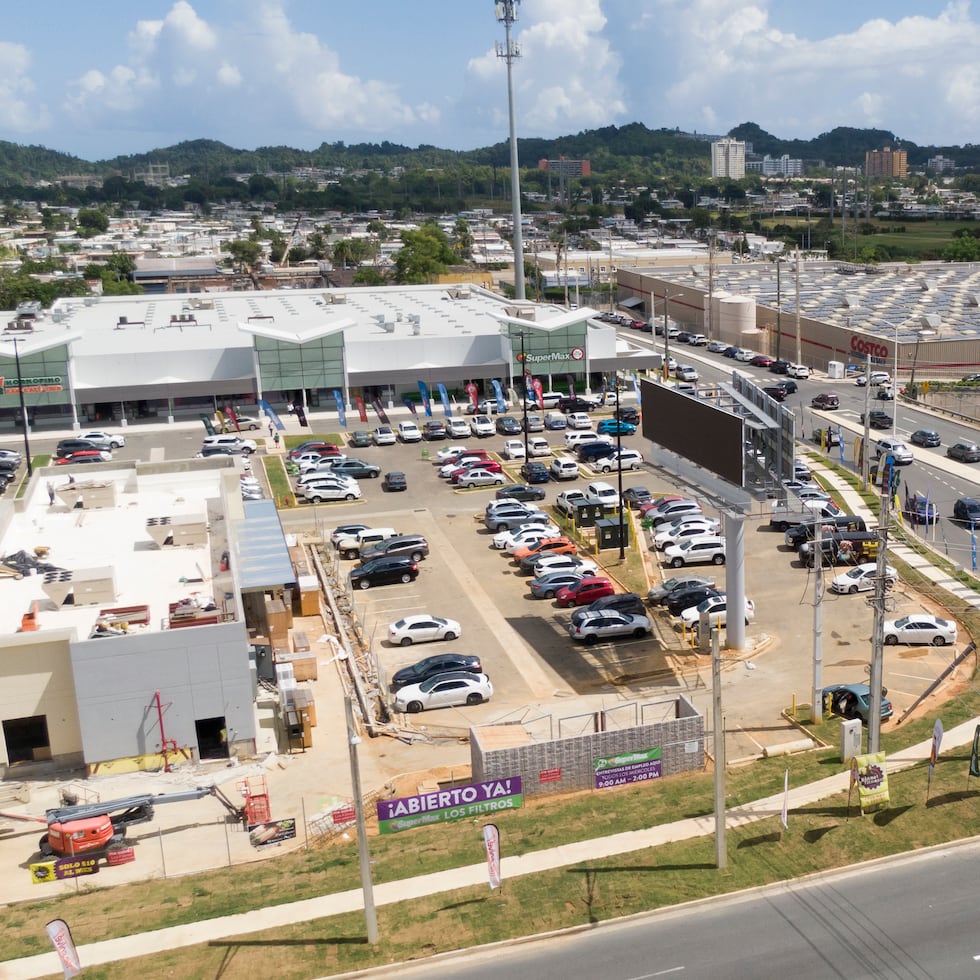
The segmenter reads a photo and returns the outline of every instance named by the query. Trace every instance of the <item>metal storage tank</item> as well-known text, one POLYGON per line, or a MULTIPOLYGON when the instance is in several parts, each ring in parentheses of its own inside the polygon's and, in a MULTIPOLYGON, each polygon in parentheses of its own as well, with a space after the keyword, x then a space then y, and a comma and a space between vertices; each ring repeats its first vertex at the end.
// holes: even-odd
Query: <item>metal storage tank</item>
POLYGON ((728 341, 720 329, 721 318, 720 313, 720 301, 733 295, 728 290, 717 290, 712 293, 709 307, 708 293, 704 293, 704 305, 706 313, 703 320, 705 333, 712 339, 720 339, 728 341))

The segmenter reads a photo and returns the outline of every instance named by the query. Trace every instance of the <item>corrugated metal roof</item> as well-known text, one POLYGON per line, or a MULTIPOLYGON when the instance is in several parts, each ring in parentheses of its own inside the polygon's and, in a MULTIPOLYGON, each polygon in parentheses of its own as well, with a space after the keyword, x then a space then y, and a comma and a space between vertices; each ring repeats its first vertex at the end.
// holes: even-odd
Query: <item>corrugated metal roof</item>
POLYGON ((244 501, 245 518, 235 522, 236 553, 239 583, 242 592, 257 591, 283 586, 296 580, 284 534, 274 500, 244 501))

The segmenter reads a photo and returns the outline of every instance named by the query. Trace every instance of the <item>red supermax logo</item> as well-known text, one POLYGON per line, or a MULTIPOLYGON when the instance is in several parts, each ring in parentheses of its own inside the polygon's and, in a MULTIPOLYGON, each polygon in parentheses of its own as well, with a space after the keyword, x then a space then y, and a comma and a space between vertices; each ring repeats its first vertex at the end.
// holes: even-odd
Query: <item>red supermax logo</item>
POLYGON ((883 344, 858 336, 851 336, 850 347, 852 352, 864 355, 869 355, 876 358, 887 359, 889 352, 887 347, 883 344))

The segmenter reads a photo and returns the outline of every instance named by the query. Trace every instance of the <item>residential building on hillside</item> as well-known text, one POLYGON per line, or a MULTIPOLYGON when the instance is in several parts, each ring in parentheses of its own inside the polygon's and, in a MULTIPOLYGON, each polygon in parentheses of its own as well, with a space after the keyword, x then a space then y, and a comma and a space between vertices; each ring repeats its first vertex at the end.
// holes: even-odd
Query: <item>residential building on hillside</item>
POLYGON ((733 179, 740 179, 745 176, 746 164, 746 145, 744 141, 740 141, 729 138, 724 138, 711 144, 712 158, 712 177, 723 177, 733 179))
POLYGON ((867 151, 865 161, 865 172, 870 177, 885 177, 906 178, 908 172, 906 151, 889 147, 867 151))

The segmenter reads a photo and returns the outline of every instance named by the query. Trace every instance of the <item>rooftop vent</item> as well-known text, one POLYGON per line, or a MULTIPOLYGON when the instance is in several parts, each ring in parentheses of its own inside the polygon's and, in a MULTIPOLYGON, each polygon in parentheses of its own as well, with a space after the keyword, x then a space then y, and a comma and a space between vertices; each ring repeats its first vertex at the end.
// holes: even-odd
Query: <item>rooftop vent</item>
POLYGON ((385 332, 392 333, 395 331, 395 321, 391 320, 383 320, 381 324, 385 332))
POLYGON ((919 318, 921 328, 937 330, 941 327, 941 317, 936 314, 923 314, 919 318))

